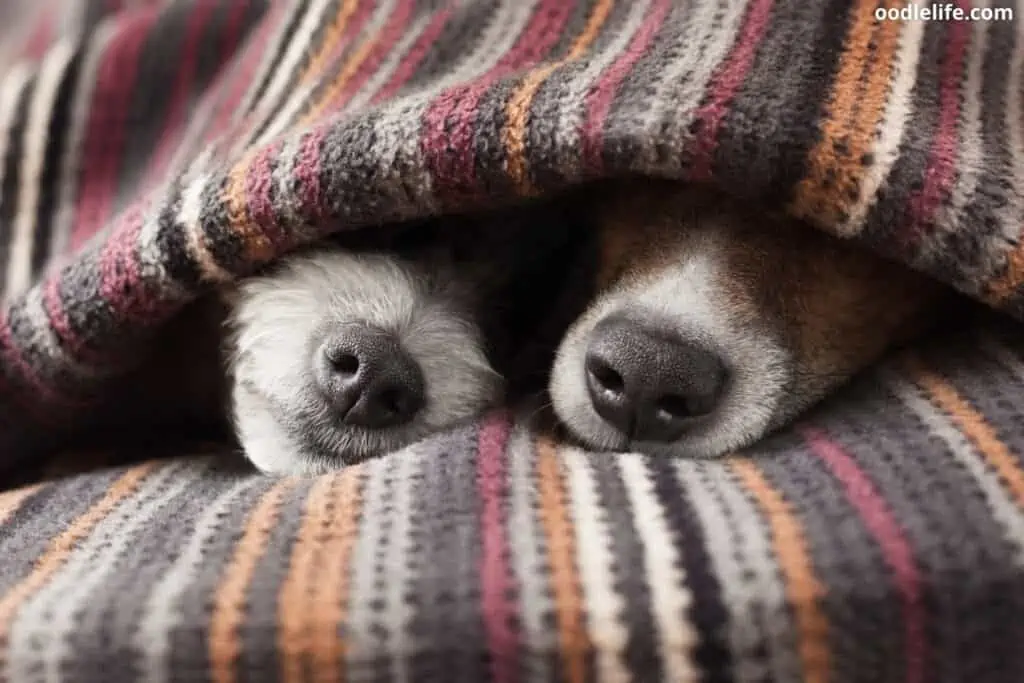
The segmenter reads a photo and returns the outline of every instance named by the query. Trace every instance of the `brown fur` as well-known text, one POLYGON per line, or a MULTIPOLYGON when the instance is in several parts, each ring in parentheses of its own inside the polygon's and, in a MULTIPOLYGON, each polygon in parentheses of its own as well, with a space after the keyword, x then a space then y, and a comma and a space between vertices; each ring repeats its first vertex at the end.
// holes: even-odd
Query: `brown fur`
POLYGON ((781 339, 794 360, 794 392, 817 394, 875 361, 885 351, 927 331, 942 303, 951 300, 952 292, 934 280, 850 242, 843 241, 793 219, 759 210, 706 187, 646 179, 588 191, 592 214, 600 230, 599 290, 606 293, 633 281, 656 277, 684 261, 700 239, 715 239, 723 248, 722 272, 728 275, 713 283, 724 310, 758 331, 769 332, 781 339))

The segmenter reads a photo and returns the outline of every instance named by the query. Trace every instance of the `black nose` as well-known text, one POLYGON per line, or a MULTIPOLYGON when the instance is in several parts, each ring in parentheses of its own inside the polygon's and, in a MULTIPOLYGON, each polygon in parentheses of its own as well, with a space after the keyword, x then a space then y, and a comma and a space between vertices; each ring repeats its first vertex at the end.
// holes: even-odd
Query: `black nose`
POLYGON ((425 384, 420 367, 401 347, 397 340, 389 333, 370 326, 353 324, 341 326, 331 334, 315 353, 314 362, 314 374, 324 395, 337 410, 344 424, 374 429, 398 426, 410 422, 425 404, 425 384))
POLYGON ((667 442, 679 439, 696 418, 713 412, 721 396, 728 372, 716 354, 684 339, 622 316, 612 316, 600 322, 591 334, 585 361, 587 387, 594 409, 605 421, 633 439, 642 441, 667 442))

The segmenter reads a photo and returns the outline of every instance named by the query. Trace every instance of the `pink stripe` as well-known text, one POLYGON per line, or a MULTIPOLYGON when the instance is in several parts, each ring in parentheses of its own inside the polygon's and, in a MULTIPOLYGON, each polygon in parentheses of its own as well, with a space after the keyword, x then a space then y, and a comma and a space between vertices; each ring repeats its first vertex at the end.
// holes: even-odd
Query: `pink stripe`
POLYGON ((371 104, 375 104, 392 96, 403 86, 408 82, 442 32, 452 14, 452 8, 445 8, 434 17, 408 52, 385 85, 370 100, 371 104))
POLYGON ((63 305, 63 301, 60 292, 60 277, 56 275, 43 282, 43 305, 50 327, 65 355, 78 362, 95 363, 98 359, 97 355, 92 353, 87 349, 73 329, 63 305))
POLYGON ((273 183, 272 170, 273 166, 272 161, 278 154, 281 148, 281 143, 275 143, 262 148, 247 170, 245 181, 245 194, 249 221, 262 229, 262 234, 271 242, 276 252, 282 252, 287 243, 287 236, 278 224, 272 195, 273 183))
POLYGON ((299 148, 293 168, 292 175, 298 184, 297 192, 301 214, 310 222, 319 222, 325 208, 320 181, 320 149, 325 136, 324 128, 318 127, 303 136, 299 148))
POLYGON ((211 124, 205 132, 204 140, 209 143, 218 135, 227 132, 230 122, 248 89, 257 86, 253 81, 256 69, 261 62, 271 35, 290 7, 289 3, 273 3, 262 19, 261 24, 251 36, 242 52, 238 57, 237 68, 226 74, 225 84, 219 90, 224 93, 217 105, 215 113, 211 118, 211 124))
POLYGON ((641 56, 648 50, 656 35, 663 25, 671 7, 669 0, 660 0, 651 6, 643 23, 632 39, 626 52, 613 63, 603 74, 596 87, 588 96, 586 102, 586 117, 582 132, 582 154, 585 174, 599 175, 604 167, 602 157, 604 126, 614 98, 622 82, 630 73, 641 56))
POLYGON ((136 77, 141 47, 159 16, 157 8, 149 8, 145 12, 126 15, 118 20, 114 36, 109 44, 96 76, 96 87, 82 156, 90 162, 81 172, 77 211, 70 235, 71 248, 75 249, 86 240, 108 219, 117 189, 117 178, 123 147, 126 122, 125 117, 136 77))
POLYGON ((149 187, 156 183, 160 173, 164 171, 171 155, 174 144, 180 141, 179 133, 182 126, 193 86, 199 53, 198 49, 200 37, 215 8, 215 3, 209 0, 196 4, 188 19, 183 42, 180 52, 181 58, 178 64, 177 77, 170 94, 166 119, 155 149, 149 163, 149 173, 143 187, 149 187))
POLYGON ((698 110, 695 121, 698 133, 695 140, 690 180, 706 181, 711 179, 713 157, 718 144, 718 136, 722 122, 728 111, 728 107, 753 64, 755 54, 766 33, 775 0, 752 0, 743 26, 729 56, 716 70, 708 89, 710 102, 698 110))
POLYGON ((41 60, 51 45, 54 37, 54 24, 56 17, 53 9, 49 9, 37 20, 29 37, 21 51, 23 59, 35 61, 41 60))
POLYGON ((924 628, 925 616, 921 593, 921 578, 910 546, 891 510, 872 482, 849 455, 823 432, 815 428, 804 427, 800 429, 814 454, 822 460, 844 487, 848 499, 857 510, 865 524, 881 548, 886 562, 895 575, 896 583, 903 609, 906 668, 904 680, 908 683, 920 683, 925 680, 924 669, 927 644, 924 628))
POLYGON ((250 8, 251 0, 239 0, 231 5, 228 17, 223 30, 220 34, 221 38, 220 43, 221 47, 220 64, 225 63, 229 57, 233 56, 238 46, 244 18, 250 8))
MULTIPOLYGON (((136 249, 144 218, 141 209, 134 205, 124 215, 97 255, 97 269, 100 275, 98 293, 102 301, 108 304, 119 321, 141 319, 155 312, 142 297, 141 278, 136 249)), ((54 275, 44 283, 43 300, 50 326, 68 356, 75 361, 99 366, 109 362, 109 357, 90 349, 73 328, 63 304, 64 300, 60 293, 60 278, 54 275)))
MULTIPOLYGON (((939 114, 921 189, 913 194, 909 201, 910 220, 900 241, 910 246, 923 236, 942 200, 950 195, 954 179, 954 171, 957 155, 957 127, 961 100, 960 86, 963 80, 965 55, 970 38, 970 23, 965 21, 954 21, 949 24, 947 48, 940 75, 939 104, 939 114)), ((966 12, 970 9, 969 4, 962 1, 955 3, 966 12)))
POLYGON ((507 560, 511 552, 504 515, 508 494, 507 486, 506 451, 511 431, 510 417, 502 411, 488 417, 481 426, 478 435, 478 464, 477 481, 481 504, 482 553, 480 564, 482 610, 491 662, 491 678, 498 683, 509 683, 517 679, 518 670, 519 640, 515 627, 516 611, 514 600, 510 595, 515 585, 507 560))
POLYGON ((99 257, 99 268, 101 275, 99 292, 104 301, 112 308, 119 322, 141 320, 148 321, 157 316, 164 307, 153 297, 149 296, 142 280, 138 251, 139 239, 145 219, 141 206, 134 206, 119 223, 115 231, 105 243, 99 257))
POLYGON ((556 42, 571 14, 572 4, 559 0, 542 0, 514 45, 493 68, 473 81, 453 87, 442 93, 430 104, 424 116, 421 144, 426 164, 434 180, 434 186, 439 195, 460 199, 472 198, 476 192, 476 151, 473 141, 479 102, 488 88, 500 79, 519 69, 531 66, 542 59, 556 42))
POLYGON ((352 77, 344 86, 341 91, 328 105, 328 111, 337 111, 342 109, 354 95, 364 84, 371 74, 377 70, 383 58, 393 49, 394 45, 401 37, 408 28, 408 24, 415 4, 415 0, 403 0, 393 12, 387 23, 380 33, 376 43, 352 77))

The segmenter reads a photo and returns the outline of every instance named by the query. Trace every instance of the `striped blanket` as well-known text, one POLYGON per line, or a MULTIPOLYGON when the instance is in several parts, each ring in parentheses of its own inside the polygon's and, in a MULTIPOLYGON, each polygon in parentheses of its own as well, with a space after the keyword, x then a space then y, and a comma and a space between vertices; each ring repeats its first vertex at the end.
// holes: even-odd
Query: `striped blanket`
POLYGON ((712 183, 904 260, 1009 315, 982 313, 957 335, 893 357, 780 434, 723 461, 681 462, 584 452, 552 442, 504 412, 331 476, 312 479, 268 478, 236 466, 219 445, 196 447, 126 445, 127 465, 63 442, 77 475, 50 467, 46 481, 0 492, 0 681, 473 681, 1016 682, 1024 679, 1024 427, 1024 266, 1024 41, 1018 0, 957 1, 962 20, 879 20, 905 4, 894 0, 280 0, 9 0, 0 4, 0 354, 0 472, 39 465, 140 345, 190 300, 328 232, 507 202, 595 179, 636 173, 712 183))

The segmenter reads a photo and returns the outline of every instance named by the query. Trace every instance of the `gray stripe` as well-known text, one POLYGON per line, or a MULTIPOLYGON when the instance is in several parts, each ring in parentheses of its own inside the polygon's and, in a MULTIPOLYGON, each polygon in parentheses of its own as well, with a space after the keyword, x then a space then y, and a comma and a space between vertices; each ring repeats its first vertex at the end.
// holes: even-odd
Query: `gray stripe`
POLYGON ((1020 658, 1020 636, 1008 627, 996 633, 960 629, 959 625, 975 617, 982 604, 992 623, 1016 624, 1024 607, 1015 591, 1007 591, 1005 581, 997 576, 974 582, 967 591, 963 576, 972 574, 978 567, 1013 567, 1014 551, 1006 542, 1002 530, 995 525, 975 479, 962 468, 947 466, 950 459, 947 446, 905 410, 894 410, 891 397, 882 396, 874 389, 850 395, 859 405, 875 404, 876 410, 851 410, 850 404, 827 425, 835 440, 848 451, 886 500, 914 552, 915 560, 925 580, 923 587, 928 618, 932 626, 929 640, 935 668, 925 674, 948 676, 948 680, 968 680, 982 663, 992 661, 1011 662, 1020 658), (897 442, 891 434, 900 434, 897 442))
POLYGON ((632 520, 636 512, 632 506, 616 460, 596 458, 590 461, 600 507, 605 510, 606 537, 613 560, 610 569, 614 591, 624 598, 622 608, 618 618, 626 623, 632 633, 621 655, 623 664, 636 676, 649 677, 655 680, 665 677, 655 635, 657 627, 652 614, 651 590, 647 583, 648 570, 642 539, 632 520))
POLYGON ((280 671, 277 624, 280 607, 280 589, 288 573, 292 552, 295 545, 312 481, 304 480, 284 497, 278 511, 278 516, 263 548, 247 589, 245 618, 240 627, 239 632, 244 645, 237 667, 237 674, 241 680, 254 680, 267 673, 280 671))
MULTIPOLYGON (((176 556, 193 533, 189 522, 198 519, 225 483, 211 472, 212 460, 186 462, 187 470, 172 475, 177 492, 166 506, 146 521, 120 557, 115 568, 94 590, 88 600, 88 607, 76 620, 72 633, 74 637, 73 667, 63 675, 69 680, 94 680, 101 675, 110 680, 129 680, 142 678, 139 659, 125 656, 125 648, 135 641, 143 624, 148 596, 170 565, 170 559, 176 556)), ((90 566, 89 574, 97 570, 90 566)))
MULTIPOLYGON (((348 675, 355 680, 403 680, 401 665, 379 657, 381 653, 388 652, 386 645, 393 630, 387 616, 392 589, 390 578, 382 580, 389 572, 387 561, 395 552, 393 544, 396 522, 403 511, 396 506, 396 487, 408 488, 409 482, 400 481, 397 470, 401 469, 407 472, 421 464, 414 465, 402 455, 381 458, 367 463, 362 499, 361 518, 373 523, 361 525, 358 541, 352 551, 350 597, 345 628, 348 650, 346 665, 348 675)), ((393 587, 401 591, 405 587, 400 585, 393 587)))
POLYGON ((557 635, 549 626, 554 620, 554 607, 546 572, 547 549, 538 519, 539 503, 535 470, 536 459, 531 433, 525 423, 517 423, 511 435, 508 448, 509 492, 508 534, 512 552, 509 560, 519 588, 518 600, 522 643, 525 651, 522 665, 523 679, 533 681, 549 680, 553 675, 557 661, 557 635))
POLYGON ((730 612, 728 641, 736 663, 735 676, 738 683, 757 683, 767 680, 798 680, 802 668, 796 652, 796 631, 768 528, 747 493, 720 463, 698 463, 682 461, 676 464, 678 478, 690 497, 708 543, 709 555, 722 591, 722 602, 730 612))
POLYGON ((713 72, 732 47, 731 37, 735 35, 744 15, 744 4, 727 0, 701 0, 691 3, 677 3, 672 8, 659 39, 637 62, 630 77, 624 80, 611 108, 606 126, 608 131, 631 131, 624 137, 627 147, 620 162, 636 170, 674 175, 678 172, 681 154, 692 135, 689 129, 713 72))
POLYGON ((216 494, 212 491, 196 499, 204 504, 201 514, 186 519, 197 519, 194 525, 183 524, 183 529, 189 534, 178 543, 174 561, 166 565, 157 564, 163 570, 157 583, 151 587, 144 599, 143 612, 134 637, 120 642, 133 642, 141 657, 137 663, 138 679, 152 683, 167 683, 174 674, 167 664, 171 643, 170 635, 183 627, 183 615, 178 606, 178 601, 203 571, 210 558, 210 548, 217 536, 222 533, 230 511, 236 507, 242 494, 251 491, 262 482, 257 477, 233 481, 215 480, 216 494))
POLYGON ((794 435, 784 435, 772 440, 761 452, 768 456, 757 462, 768 479, 787 500, 797 501, 794 512, 798 517, 808 539, 808 549, 815 572, 822 584, 833 588, 820 597, 820 605, 829 625, 828 640, 837 669, 835 673, 837 683, 875 683, 886 680, 899 680, 904 670, 902 616, 891 573, 885 563, 880 549, 857 512, 849 503, 841 486, 817 458, 803 452, 801 443, 794 435), (872 619, 863 620, 865 610, 870 610, 872 619), (858 662, 856 667, 843 666, 842 662, 858 662), (886 638, 875 637, 879 631, 889 634, 886 638))
POLYGON ((141 536, 152 519, 163 511, 170 502, 201 475, 201 471, 188 471, 185 464, 179 462, 162 467, 151 474, 134 494, 123 500, 103 519, 98 523, 86 539, 75 549, 49 582, 26 601, 10 625, 8 675, 15 681, 55 681, 75 670, 67 666, 74 655, 86 653, 71 649, 69 639, 82 615, 92 606, 98 592, 110 579, 111 574, 141 536))
POLYGON ((174 606, 178 627, 167 632, 169 644, 165 665, 172 676, 182 672, 205 672, 210 670, 209 651, 209 623, 217 589, 220 585, 223 571, 233 557, 238 541, 244 532, 248 518, 265 494, 278 483, 277 479, 250 474, 247 478, 254 484, 244 488, 234 500, 220 521, 220 529, 208 538, 202 548, 205 555, 197 573, 177 591, 174 606))
POLYGON ((412 637, 429 639, 431 648, 413 653, 409 665, 415 669, 417 680, 481 681, 487 673, 481 653, 483 623, 479 609, 480 591, 477 570, 481 549, 478 524, 479 504, 475 489, 477 428, 459 428, 447 437, 444 451, 438 453, 434 466, 425 470, 421 489, 413 504, 413 544, 423 563, 413 581, 407 596, 414 611, 409 627, 412 637), (462 482, 453 487, 450 482, 462 482))
POLYGON ((112 484, 124 473, 124 469, 102 471, 58 481, 38 493, 18 510, 13 519, 0 527, 0 558, 3 558, 0 573, 0 594, 4 594, 31 572, 36 562, 47 550, 56 538, 79 517, 106 494, 112 484))

